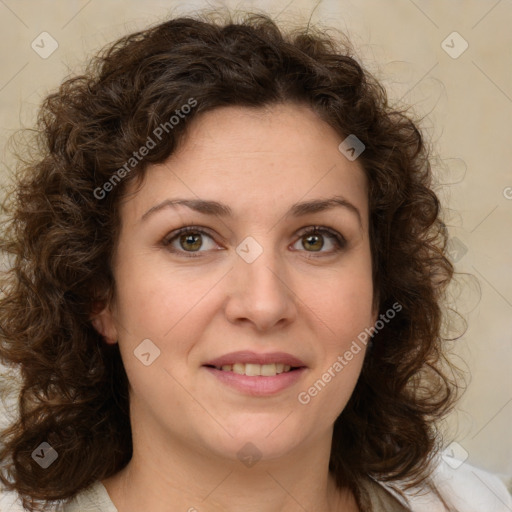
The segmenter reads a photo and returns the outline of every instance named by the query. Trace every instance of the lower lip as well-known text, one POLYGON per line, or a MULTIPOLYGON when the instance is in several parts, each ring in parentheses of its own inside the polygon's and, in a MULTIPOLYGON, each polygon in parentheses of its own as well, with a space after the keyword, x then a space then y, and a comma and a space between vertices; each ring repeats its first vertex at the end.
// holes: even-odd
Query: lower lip
POLYGON ((278 374, 274 376, 252 376, 242 375, 229 371, 224 371, 209 367, 204 367, 215 377, 225 384, 241 392, 254 396, 266 396, 276 394, 295 384, 302 376, 307 369, 304 367, 291 371, 278 374))

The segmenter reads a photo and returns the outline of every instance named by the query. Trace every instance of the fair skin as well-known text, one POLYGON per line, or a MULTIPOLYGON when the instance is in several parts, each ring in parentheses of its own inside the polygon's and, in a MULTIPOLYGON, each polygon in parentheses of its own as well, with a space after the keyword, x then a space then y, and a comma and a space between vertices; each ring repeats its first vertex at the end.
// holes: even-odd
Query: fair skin
POLYGON ((228 107, 210 111, 193 121, 180 148, 165 163, 149 166, 141 188, 133 187, 121 207, 121 229, 114 259, 115 301, 93 318, 93 324, 109 344, 118 342, 130 384, 130 407, 134 452, 128 467, 103 482, 118 511, 276 512, 358 510, 351 492, 337 489, 328 471, 333 423, 346 404, 356 384, 364 358, 364 348, 306 405, 296 397, 310 388, 365 329, 375 323, 378 313, 372 309, 373 295, 366 178, 359 162, 346 159, 337 148, 343 138, 307 107, 287 104, 264 109, 228 107), (296 381, 279 391, 262 397, 229 386, 203 365, 219 356, 242 349, 260 353, 285 352, 299 358, 306 366, 296 381), (230 207, 233 216, 207 215, 182 205, 157 209, 140 220, 146 212, 167 199, 213 200, 230 207), (352 204, 299 215, 285 215, 294 203, 328 199, 340 196, 352 204), (236 252, 237 246, 250 235, 264 251, 250 264, 236 252), (133 353, 146 338, 159 348, 160 356, 146 367, 133 353), (262 458, 249 466, 241 462, 238 452, 250 441, 262 458), (347 245, 336 253, 336 240, 329 233, 311 234, 312 226, 327 227, 344 236, 347 245), (172 238, 171 233, 187 225, 206 231, 172 238))

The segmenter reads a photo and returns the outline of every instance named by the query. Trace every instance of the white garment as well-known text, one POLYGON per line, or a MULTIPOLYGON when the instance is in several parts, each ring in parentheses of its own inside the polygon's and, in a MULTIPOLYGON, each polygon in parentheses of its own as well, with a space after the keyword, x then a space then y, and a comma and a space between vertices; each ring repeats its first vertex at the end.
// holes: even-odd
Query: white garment
MULTIPOLYGON (((432 475, 434 481, 444 500, 460 512, 512 512, 512 496, 502 481, 496 476, 465 463, 455 469, 442 460, 432 475)), ((407 493, 410 507, 413 512, 444 512, 445 508, 432 493, 422 494, 407 493)))
MULTIPOLYGON (((459 468, 453 469, 443 461, 436 469, 433 475, 433 479, 444 499, 460 512, 512 512, 512 498, 504 484, 499 478, 489 473, 463 463, 459 468)), ((373 492, 372 500, 377 512, 444 512, 444 507, 432 493, 419 493, 407 492, 408 501, 406 502, 386 484, 378 482, 370 487, 373 492)), ((118 512, 102 483, 98 481, 90 487, 77 494, 71 501, 58 505, 54 508, 55 512, 118 512)), ((23 512, 21 505, 16 503, 16 497, 11 493, 0 494, 0 512, 23 512)))

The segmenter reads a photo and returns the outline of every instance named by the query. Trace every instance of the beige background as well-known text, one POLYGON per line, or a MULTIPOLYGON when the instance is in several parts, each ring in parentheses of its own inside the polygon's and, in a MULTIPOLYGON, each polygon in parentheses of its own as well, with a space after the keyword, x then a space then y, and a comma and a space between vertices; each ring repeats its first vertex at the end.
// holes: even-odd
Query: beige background
POLYGON ((6 145, 8 137, 19 127, 32 125, 38 102, 68 74, 79 71, 85 58, 118 36, 164 19, 169 12, 186 13, 198 7, 227 5, 249 10, 256 8, 279 16, 278 20, 299 21, 308 19, 341 29, 351 37, 364 61, 385 83, 393 100, 411 104, 418 115, 427 115, 423 127, 434 143, 438 157, 436 165, 441 197, 449 208, 446 217, 452 239, 453 256, 459 271, 472 273, 480 282, 480 293, 472 281, 467 280, 456 296, 456 307, 467 317, 469 328, 455 350, 468 365, 471 377, 469 388, 449 422, 450 441, 457 441, 455 453, 468 453, 467 463, 504 475, 512 475, 512 244, 512 15, 512 0, 432 1, 325 0, 318 5, 310 0, 223 2, 197 2, 124 0, 33 0, 0 0, 0 35, 2 43, 0 85, 0 145, 3 154, 0 175, 4 180, 12 161, 6 145), (58 49, 45 60, 30 47, 42 31, 48 32, 58 43, 58 49), (455 59, 444 50, 459 52, 464 40, 451 35, 455 30, 470 46, 455 59))

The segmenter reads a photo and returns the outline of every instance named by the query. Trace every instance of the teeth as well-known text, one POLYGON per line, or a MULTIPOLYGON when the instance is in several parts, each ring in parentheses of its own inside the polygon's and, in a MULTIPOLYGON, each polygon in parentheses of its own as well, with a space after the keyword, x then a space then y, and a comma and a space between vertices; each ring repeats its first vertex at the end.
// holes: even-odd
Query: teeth
POLYGON ((264 364, 264 365, 248 363, 246 364, 240 363, 236 363, 232 365, 223 365, 221 368, 217 367, 223 371, 231 371, 239 375, 256 376, 274 376, 281 373, 291 371, 291 366, 280 363, 264 364))

